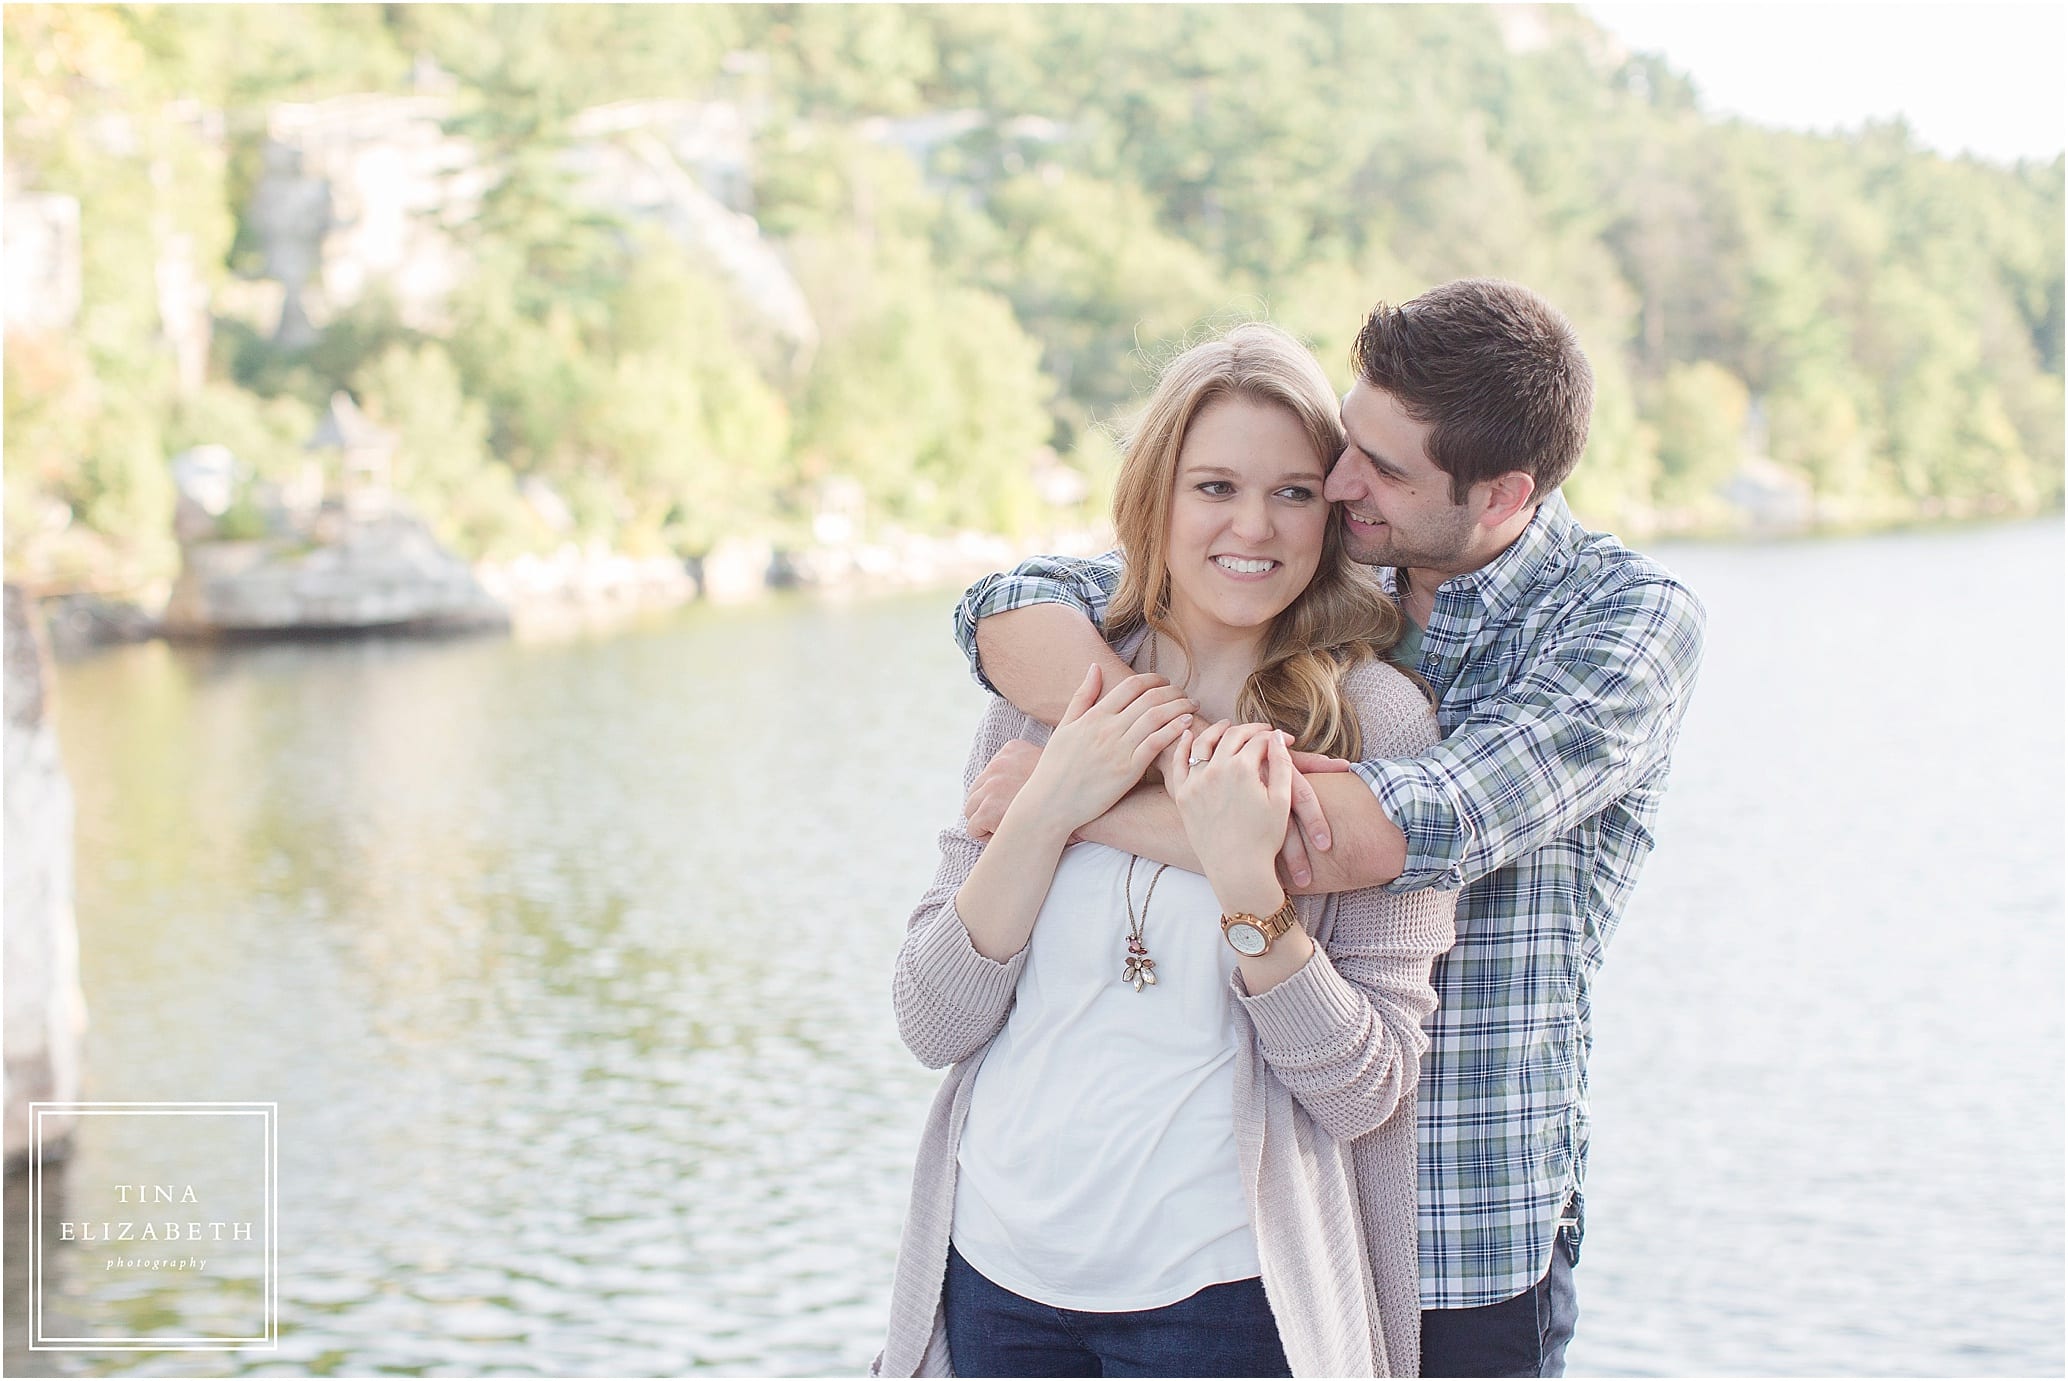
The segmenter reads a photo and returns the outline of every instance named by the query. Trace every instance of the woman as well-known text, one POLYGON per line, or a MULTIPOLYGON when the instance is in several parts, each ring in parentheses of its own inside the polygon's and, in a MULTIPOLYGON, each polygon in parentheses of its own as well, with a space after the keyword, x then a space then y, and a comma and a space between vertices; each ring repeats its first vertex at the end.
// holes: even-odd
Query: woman
POLYGON ((1418 1332, 1413 1098, 1433 958, 1451 943, 1451 898, 1437 894, 1286 899, 1273 866, 1288 820, 1292 746, 1352 758, 1417 754, 1438 737, 1426 699, 1380 657, 1400 635, 1400 615, 1347 551, 1320 489, 1342 442, 1329 383, 1308 352, 1282 331, 1252 323, 1186 352, 1165 372, 1131 439, 1115 496, 1115 525, 1128 565, 1108 620, 1138 675, 1107 687, 1094 665, 1054 732, 996 699, 980 725, 964 786, 1008 739, 1047 740, 1039 763, 987 843, 945 830, 939 874, 912 917, 896 966, 895 999, 904 1040, 929 1067, 954 1064, 929 1115, 897 1270, 890 1337, 875 1369, 885 1375, 1414 1375, 1418 1332), (1170 868, 1071 836, 1108 809, 1153 766, 1162 770, 1203 873, 1170 868))

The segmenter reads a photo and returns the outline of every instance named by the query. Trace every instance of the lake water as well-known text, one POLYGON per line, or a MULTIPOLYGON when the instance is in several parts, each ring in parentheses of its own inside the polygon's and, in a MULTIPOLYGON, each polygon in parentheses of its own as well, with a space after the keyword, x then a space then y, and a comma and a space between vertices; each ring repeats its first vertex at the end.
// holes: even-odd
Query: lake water
MULTIPOLYGON (((22 1290, 10 1291, 6 1369, 13 1375, 855 1374, 878 1346, 912 1151, 936 1077, 905 1055, 888 1013, 888 970, 909 907, 928 879, 981 700, 948 639, 951 593, 681 611, 610 635, 548 643, 372 641, 201 650, 141 644, 59 669, 60 738, 78 798, 78 901, 92 1098, 278 1102, 280 1337, 278 1352, 26 1353, 22 1290)), ((1598 988, 1594 1153, 1572 1375, 2058 1375, 2063 1367, 2062 536, 2053 522, 1828 541, 1661 549, 1710 606, 1710 650, 1653 857, 1598 988)), ((204 1275, 115 1287, 76 1243, 53 1246, 46 1307, 163 1336, 208 1324, 222 1304, 204 1275)), ((158 1148, 119 1121, 84 1132, 64 1182, 114 1182, 158 1148)), ((6 1246, 13 1278, 31 1246, 12 1185, 6 1246)))

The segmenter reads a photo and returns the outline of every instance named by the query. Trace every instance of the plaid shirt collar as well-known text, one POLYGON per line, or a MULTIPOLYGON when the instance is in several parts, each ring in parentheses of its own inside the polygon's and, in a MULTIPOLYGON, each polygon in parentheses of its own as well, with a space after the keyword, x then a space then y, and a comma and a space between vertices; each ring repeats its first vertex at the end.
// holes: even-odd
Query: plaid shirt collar
MULTIPOLYGON (((1539 505, 1528 525, 1508 547, 1479 569, 1449 578, 1437 589, 1434 623, 1451 616, 1471 626, 1520 604, 1550 565, 1574 550, 1580 526, 1571 514, 1560 491, 1555 491, 1539 505), (1462 606, 1470 604, 1478 606, 1470 615, 1462 606)), ((1400 574, 1398 567, 1381 568, 1382 584, 1398 598, 1400 574)))

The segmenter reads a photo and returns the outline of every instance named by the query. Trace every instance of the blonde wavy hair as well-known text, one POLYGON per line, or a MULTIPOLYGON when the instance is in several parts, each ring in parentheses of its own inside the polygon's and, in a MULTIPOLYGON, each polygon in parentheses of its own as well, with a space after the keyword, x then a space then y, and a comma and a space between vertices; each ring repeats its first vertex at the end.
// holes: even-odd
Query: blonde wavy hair
MULTIPOLYGON (((1250 321, 1186 350, 1168 365, 1129 432, 1112 508, 1116 533, 1127 560, 1108 612, 1108 631, 1118 638, 1145 625, 1183 648, 1186 643, 1170 616, 1169 524, 1180 454, 1191 423, 1210 405, 1230 397, 1287 409, 1299 421, 1325 474, 1344 447, 1335 394, 1317 361, 1301 343, 1278 327, 1250 321)), ((1238 716, 1290 731, 1298 749, 1355 759, 1362 756, 1361 725, 1342 693, 1342 678, 1355 664, 1386 655, 1400 640, 1404 626, 1400 612, 1369 569, 1350 558, 1340 521, 1327 522, 1319 564, 1311 583, 1272 621, 1257 665, 1238 697, 1238 716)))

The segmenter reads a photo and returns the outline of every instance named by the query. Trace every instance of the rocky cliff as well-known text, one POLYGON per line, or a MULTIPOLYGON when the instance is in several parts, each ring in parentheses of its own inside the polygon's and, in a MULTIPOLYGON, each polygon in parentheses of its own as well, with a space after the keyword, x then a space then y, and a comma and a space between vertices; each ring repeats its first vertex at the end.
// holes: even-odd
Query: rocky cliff
MULTIPOLYGON (((78 942, 73 906, 73 801, 49 713, 47 656, 26 595, 12 584, 5 586, 4 875, 4 935, 5 1157, 10 1171, 28 1163, 35 1143, 30 1103, 80 1098, 86 1008, 79 981, 78 942)), ((63 1153, 72 1119, 50 1119, 44 1127, 44 1158, 63 1153)))

